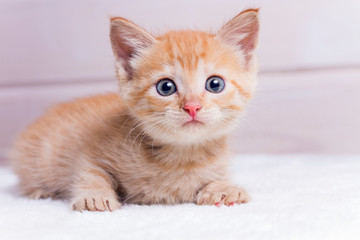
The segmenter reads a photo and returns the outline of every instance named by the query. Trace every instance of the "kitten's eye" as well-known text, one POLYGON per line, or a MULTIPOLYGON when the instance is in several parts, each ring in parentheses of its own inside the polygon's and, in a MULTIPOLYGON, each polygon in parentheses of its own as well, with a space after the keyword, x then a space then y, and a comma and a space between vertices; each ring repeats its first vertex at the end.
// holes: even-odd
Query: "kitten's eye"
POLYGON ((222 91, 223 90, 225 86, 225 82, 224 81, 221 77, 216 76, 212 76, 207 79, 205 88, 210 92, 214 93, 218 93, 222 91))
POLYGON ((157 83, 156 88, 158 93, 163 96, 169 96, 176 92, 176 86, 174 82, 170 79, 162 79, 157 83))

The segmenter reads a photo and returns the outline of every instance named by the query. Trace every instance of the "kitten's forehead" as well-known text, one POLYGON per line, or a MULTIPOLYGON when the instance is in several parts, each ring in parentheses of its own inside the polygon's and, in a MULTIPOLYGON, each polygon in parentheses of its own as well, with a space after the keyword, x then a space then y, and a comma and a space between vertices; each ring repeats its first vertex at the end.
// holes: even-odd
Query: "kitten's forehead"
POLYGON ((212 75, 212 70, 216 64, 216 61, 210 56, 216 54, 214 51, 218 44, 213 35, 205 32, 189 31, 172 31, 158 38, 159 42, 159 46, 165 56, 166 61, 162 63, 164 72, 165 72, 171 76, 176 76, 185 86, 194 84, 194 80, 199 79, 203 79, 205 75, 212 75))
POLYGON ((207 54, 209 45, 211 41, 213 41, 214 36, 208 33, 203 32, 191 31, 172 31, 158 38, 161 42, 162 47, 165 51, 164 53, 168 55, 169 60, 180 65, 184 70, 190 71, 196 69, 199 61, 199 59, 205 59, 207 54))

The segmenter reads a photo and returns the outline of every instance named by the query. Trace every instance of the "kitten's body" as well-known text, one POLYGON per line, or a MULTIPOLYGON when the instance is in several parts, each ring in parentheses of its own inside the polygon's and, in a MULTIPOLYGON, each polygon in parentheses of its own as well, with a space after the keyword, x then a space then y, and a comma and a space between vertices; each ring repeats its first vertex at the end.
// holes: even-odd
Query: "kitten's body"
MULTIPOLYGON (((26 194, 31 195, 36 198, 47 196, 69 197, 72 195, 70 186, 77 183, 77 179, 85 170, 86 174, 94 174, 91 179, 108 173, 114 187, 120 195, 126 195, 127 202, 144 203, 171 203, 190 202, 194 201, 197 191, 206 183, 223 178, 224 169, 226 161, 216 161, 214 156, 219 154, 223 156, 225 143, 222 139, 207 143, 203 146, 184 146, 160 145, 149 137, 140 133, 138 128, 133 128, 138 124, 128 114, 119 97, 114 94, 109 94, 75 101, 70 103, 62 104, 54 108, 43 118, 32 124, 22 137, 23 141, 19 142, 18 148, 20 156, 16 158, 24 160, 16 167, 18 175, 23 176, 21 186, 26 190, 26 194), (209 148, 211 144, 219 144, 214 148, 209 148), (42 161, 33 161, 40 158, 42 161)), ((102 189, 102 182, 96 180, 90 185, 102 189)))
MULTIPOLYGON (((114 52, 117 59, 117 72, 120 82, 120 96, 113 94, 92 97, 58 105, 32 125, 23 133, 16 144, 12 159, 14 168, 20 178, 20 186, 25 194, 34 198, 55 197, 71 199, 73 210, 114 210, 120 206, 119 201, 139 204, 196 202, 200 204, 209 204, 224 203, 229 205, 248 201, 247 195, 242 189, 232 185, 228 181, 226 172, 227 160, 226 137, 255 88, 256 63, 252 56, 252 50, 256 44, 257 32, 255 37, 242 46, 241 54, 234 54, 235 46, 227 45, 226 34, 234 27, 228 24, 216 35, 193 31, 171 32, 156 39, 135 25, 124 19, 112 19, 113 25, 111 34, 114 52), (208 77, 214 74, 224 76, 226 87, 223 93, 216 94, 205 91, 203 84, 208 77), (176 94, 164 97, 157 94, 154 85, 158 79, 174 79, 177 89, 176 94), (193 111, 186 106, 195 103, 200 106, 193 111), (245 48, 253 44, 250 52, 245 48)), ((250 17, 257 21, 256 9, 243 12, 243 22, 250 17)), ((228 42, 234 41, 234 37, 229 37, 228 42)))

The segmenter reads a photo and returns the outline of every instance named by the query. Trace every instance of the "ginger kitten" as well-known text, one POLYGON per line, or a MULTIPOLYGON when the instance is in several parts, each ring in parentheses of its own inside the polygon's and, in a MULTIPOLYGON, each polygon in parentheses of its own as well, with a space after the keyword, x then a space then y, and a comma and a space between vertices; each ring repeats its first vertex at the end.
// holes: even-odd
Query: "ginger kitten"
POLYGON ((242 12, 223 26, 216 34, 194 31, 171 31, 159 37, 155 37, 133 23, 123 18, 112 18, 110 34, 112 46, 116 61, 116 70, 120 85, 120 94, 110 94, 91 97, 57 105, 25 130, 16 143, 12 156, 13 167, 20 179, 20 186, 23 194, 35 199, 48 197, 70 199, 73 210, 110 211, 120 208, 121 203, 156 204, 196 203, 202 205, 230 205, 248 202, 248 196, 245 190, 229 182, 226 169, 228 163, 227 136, 234 128, 242 112, 255 90, 257 65, 254 54, 257 45, 259 26, 258 9, 250 9, 242 12))

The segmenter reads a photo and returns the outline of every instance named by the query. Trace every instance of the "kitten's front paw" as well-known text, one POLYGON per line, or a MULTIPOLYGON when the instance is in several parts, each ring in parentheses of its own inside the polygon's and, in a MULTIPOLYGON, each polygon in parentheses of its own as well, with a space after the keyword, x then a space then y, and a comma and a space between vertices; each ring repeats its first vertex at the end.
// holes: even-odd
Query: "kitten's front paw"
POLYGON ((222 204, 229 206, 231 206, 235 204, 246 203, 248 202, 250 198, 248 194, 247 194, 245 190, 239 187, 231 185, 225 182, 214 182, 209 184, 198 193, 196 201, 198 205, 215 205, 219 207, 222 204))
POLYGON ((72 209, 78 211, 82 211, 86 210, 91 211, 113 211, 119 209, 121 205, 119 201, 115 198, 111 197, 92 197, 89 196, 85 197, 79 197, 74 199, 71 204, 72 209))

